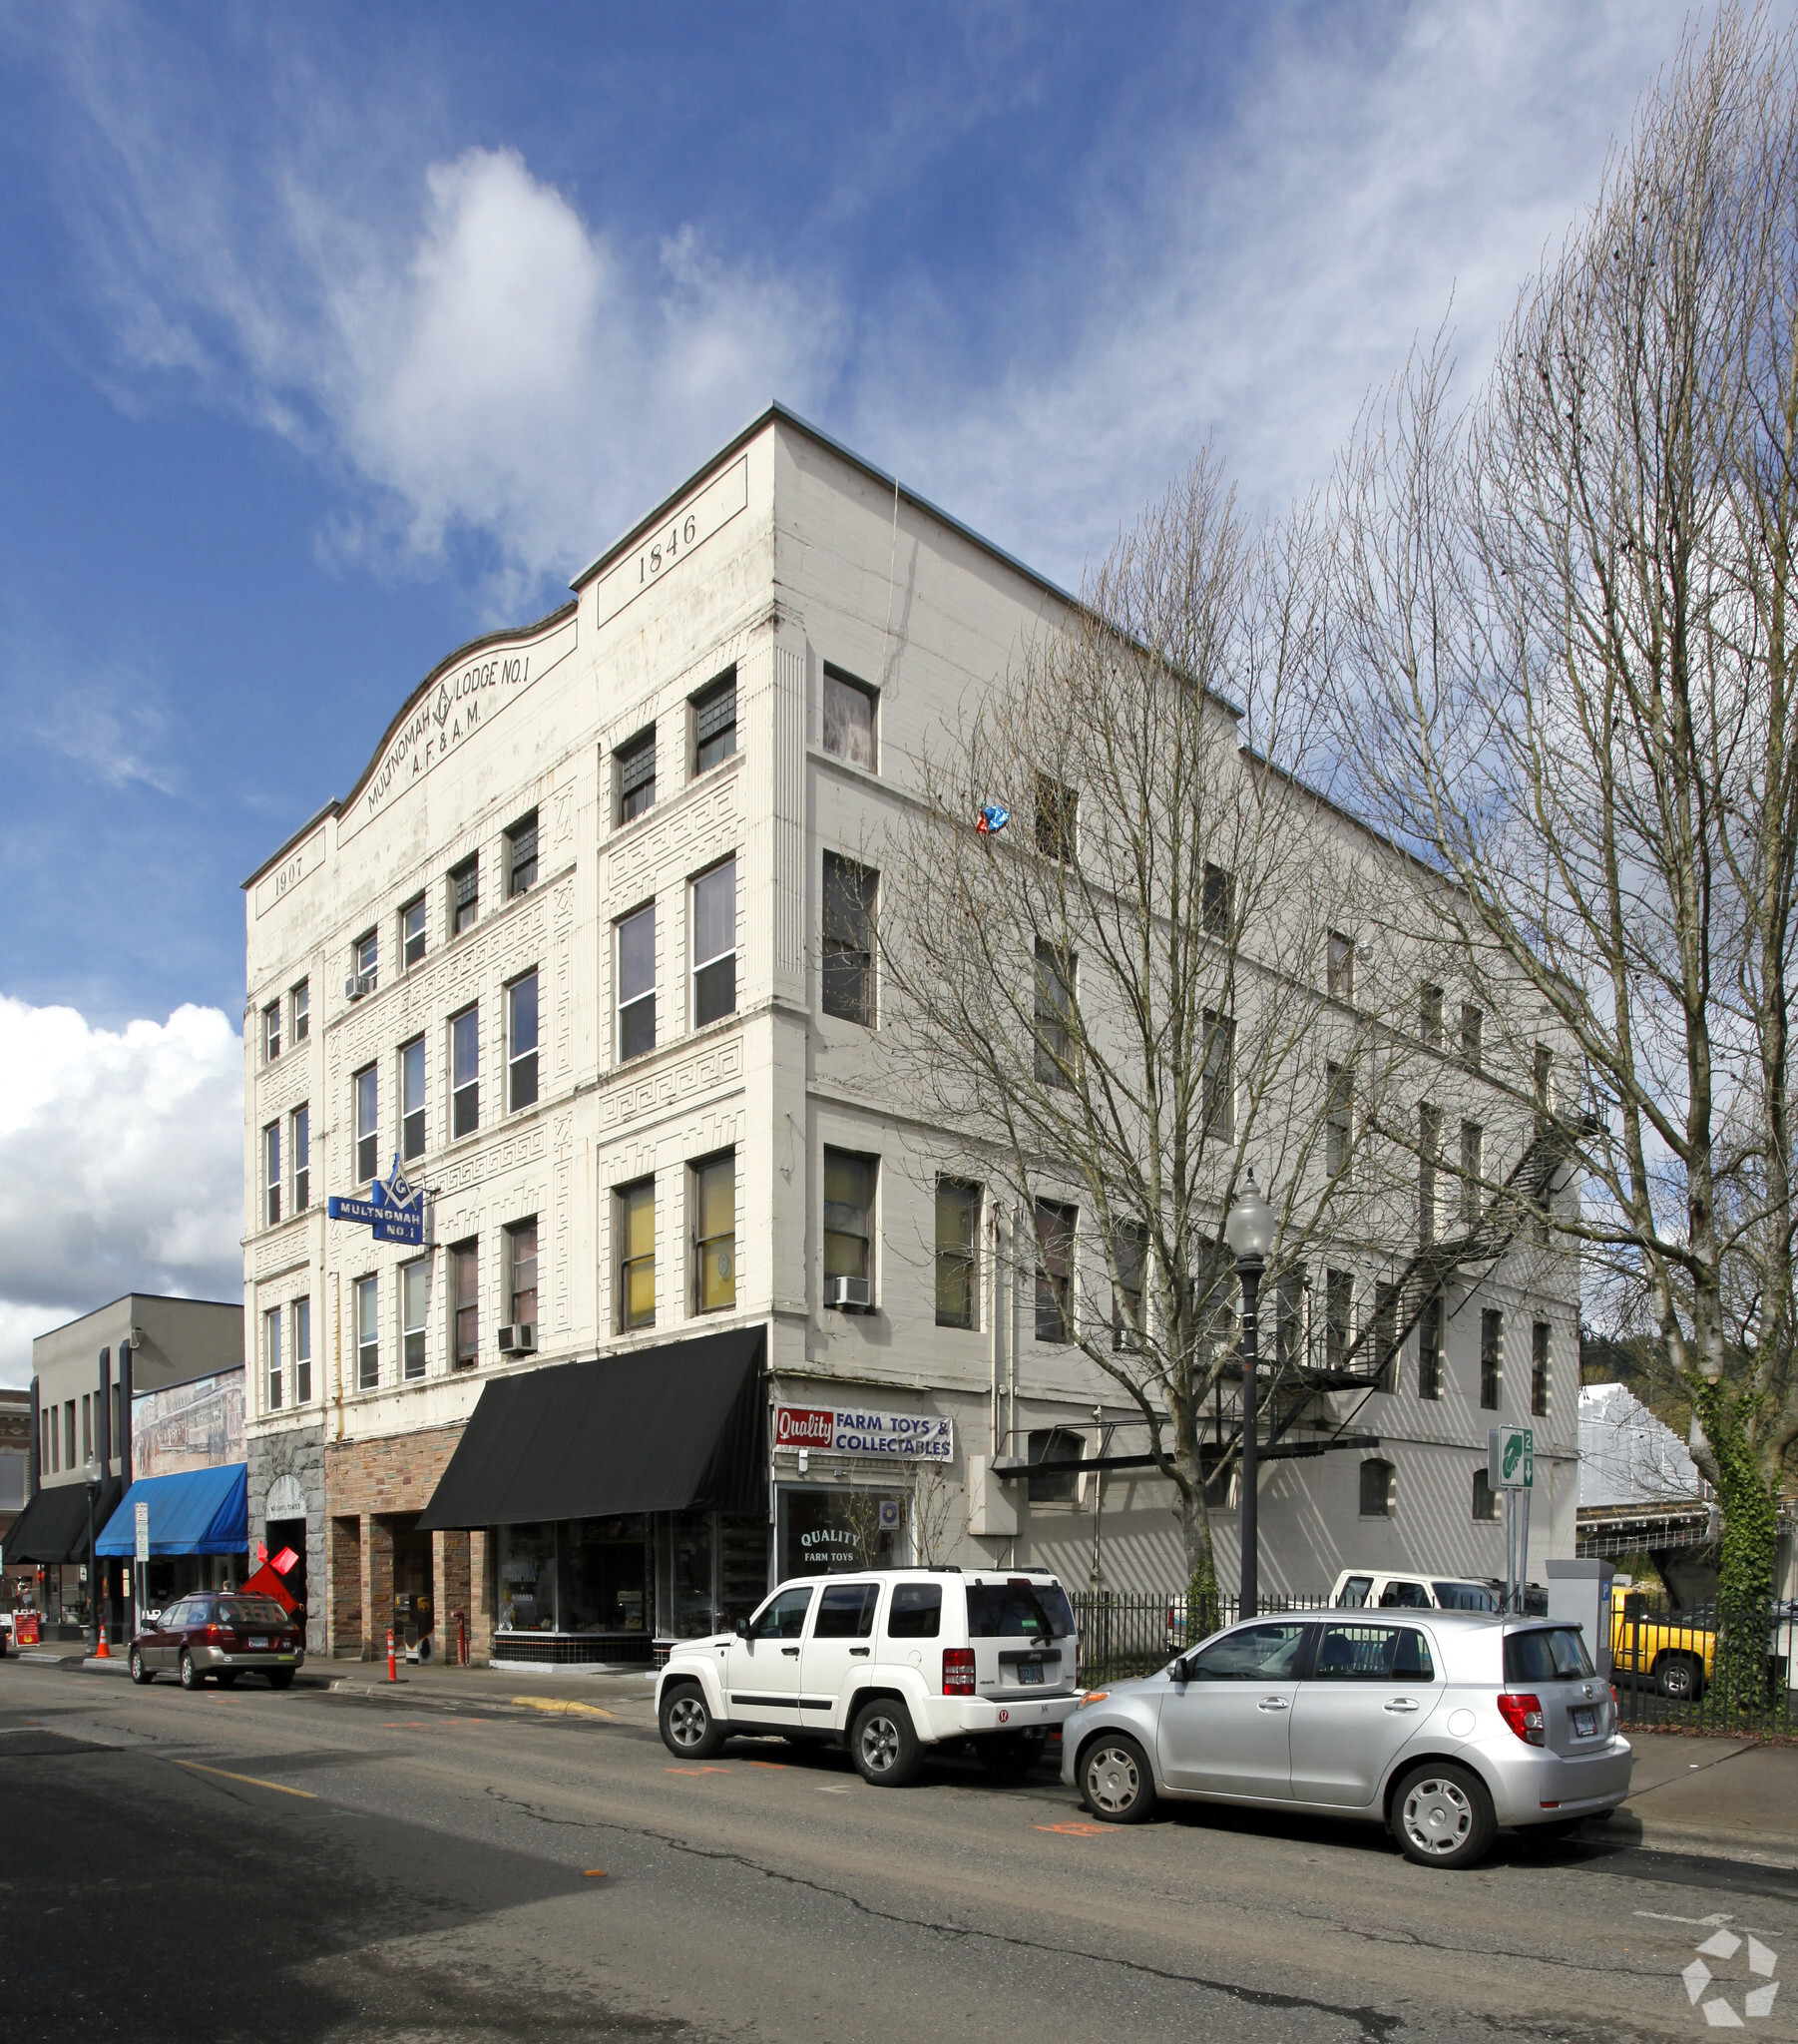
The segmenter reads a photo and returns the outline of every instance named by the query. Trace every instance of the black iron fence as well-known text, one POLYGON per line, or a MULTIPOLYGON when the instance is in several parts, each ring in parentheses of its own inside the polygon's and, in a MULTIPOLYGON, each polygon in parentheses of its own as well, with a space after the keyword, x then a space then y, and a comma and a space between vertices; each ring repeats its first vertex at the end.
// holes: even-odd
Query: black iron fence
POLYGON ((1710 1604, 1672 1610, 1664 1600, 1631 1591, 1618 1601, 1612 1628, 1612 1675, 1625 1728, 1791 1735, 1798 1727, 1798 1701, 1791 1686, 1798 1681, 1798 1660, 1794 1654, 1798 1607, 1765 1603, 1735 1608, 1710 1604))
MULTIPOLYGON (((1087 1685, 1150 1673, 1164 1666, 1171 1657, 1242 1615, 1239 1598, 1219 1596, 1208 1609, 1189 1615, 1185 1592, 1165 1594, 1102 1590, 1076 1593, 1072 1597, 1080 1639, 1082 1680, 1087 1685)), ((1329 1597, 1320 1593, 1289 1596, 1263 1595, 1258 1601, 1259 1616, 1328 1609, 1329 1597)))
MULTIPOLYGON (((1672 1729, 1754 1735, 1798 1736, 1798 1606, 1762 1604, 1737 1611, 1712 1605, 1672 1611, 1660 1600, 1630 1592, 1612 1609, 1612 1673, 1624 1729, 1672 1729)), ((1072 1595, 1080 1641, 1082 1683, 1087 1686, 1152 1673, 1185 1648, 1242 1616, 1238 1598, 1219 1597, 1210 1609, 1188 1616, 1186 1594, 1100 1590, 1072 1595)), ((1261 1597, 1258 1616, 1329 1609, 1326 1594, 1261 1597)))

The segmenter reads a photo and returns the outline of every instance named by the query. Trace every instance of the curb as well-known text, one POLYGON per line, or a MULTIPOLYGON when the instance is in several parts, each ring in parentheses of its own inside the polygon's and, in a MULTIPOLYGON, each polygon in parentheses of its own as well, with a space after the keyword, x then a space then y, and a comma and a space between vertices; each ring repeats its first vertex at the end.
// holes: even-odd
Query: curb
POLYGON ((83 1671, 102 1674, 130 1676, 130 1664, 128 1656, 109 1656, 104 1658, 90 1656, 83 1658, 80 1664, 83 1671))

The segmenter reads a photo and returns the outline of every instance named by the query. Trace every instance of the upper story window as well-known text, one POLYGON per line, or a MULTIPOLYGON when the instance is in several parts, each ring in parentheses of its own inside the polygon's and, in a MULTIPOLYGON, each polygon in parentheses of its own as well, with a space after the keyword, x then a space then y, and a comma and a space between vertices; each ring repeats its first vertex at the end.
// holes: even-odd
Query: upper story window
POLYGON ((1444 1305, 1443 1293, 1436 1291, 1427 1301, 1419 1322, 1418 1397, 1424 1400, 1438 1400, 1442 1397, 1444 1305))
POLYGON ((1502 1402, 1503 1315, 1501 1310, 1485 1309, 1481 1314, 1480 1404, 1483 1409, 1499 1410, 1502 1402))
POLYGON ((266 1409, 273 1411, 281 1409, 283 1387, 282 1312, 279 1306, 265 1310, 263 1315, 264 1329, 263 1341, 267 1388, 266 1409))
POLYGON ((1034 1037, 1036 1078, 1043 1083, 1061 1086, 1072 1085, 1071 1070, 1073 1063, 1077 960, 1071 955, 1039 940, 1035 949, 1034 1037))
POLYGON ((1350 1158, 1353 1135, 1353 1072, 1349 1066, 1326 1063, 1326 1173, 1332 1180, 1346 1169, 1350 1158))
POLYGON ((1233 924, 1233 874, 1219 865, 1206 860, 1203 867, 1201 890, 1201 910, 1205 933, 1218 941, 1227 941, 1233 924))
POLYGON ((536 884, 538 873, 538 812, 534 809, 506 832, 507 864, 507 898, 521 894, 536 884))
POLYGON ((979 1222, 982 1196, 980 1186, 948 1178, 939 1178, 936 1189, 935 1234, 936 1325, 971 1328, 976 1324, 979 1222))
POLYGON ((477 854, 464 861, 450 872, 448 880, 451 935, 459 935, 474 925, 479 916, 479 863, 477 854))
POLYGON ((470 1239, 451 1246, 449 1254, 449 1278, 452 1288, 451 1307, 454 1316, 453 1366, 458 1368, 474 1367, 479 1358, 479 1289, 478 1239, 470 1239))
POLYGON ((361 993, 371 992, 376 988, 378 973, 378 933, 371 929, 357 940, 353 948, 353 975, 361 993))
POLYGON ((1355 997, 1355 944, 1352 936, 1333 930, 1328 937, 1327 962, 1327 990, 1329 997, 1351 1005, 1355 997))
POLYGON ((1052 1467, 1043 1473, 1034 1473, 1043 1464, 1063 1464, 1087 1457, 1089 1443, 1079 1431, 1065 1427, 1031 1430, 1027 1436, 1028 1460, 1034 1470, 1027 1480, 1028 1499, 1031 1503, 1072 1502, 1078 1498, 1080 1472, 1064 1467, 1052 1467))
POLYGON ((698 1027, 735 1011, 736 919, 736 875, 734 855, 697 878, 691 885, 692 962, 692 1026, 698 1027))
POLYGON ((1444 992, 1440 985, 1426 984, 1420 990, 1419 1015, 1420 1038, 1427 1047, 1440 1050, 1445 1045, 1444 992))
POLYGON ((278 1000, 267 1005, 262 1012, 262 1025, 263 1047, 265 1062, 273 1062, 281 1054, 282 1034, 281 1004, 278 1000))
POLYGON ((479 1123, 479 1005, 464 1010, 451 1020, 452 1140, 477 1130, 479 1123))
POLYGON ((1534 1073, 1535 1131, 1540 1136, 1546 1129, 1555 1107, 1553 1055, 1551 1047, 1538 1041, 1534 1050, 1534 1073))
POLYGON ((1533 1416, 1547 1417, 1549 1413, 1551 1338, 1551 1323, 1539 1319, 1532 1324, 1532 1377, 1531 1410, 1533 1416))
POLYGON ((1441 1161, 1443 1134, 1443 1118, 1441 1110, 1426 1103, 1419 1106, 1419 1245, 1427 1246, 1435 1242, 1440 1221, 1438 1174, 1441 1161))
POLYGON ((376 1067, 370 1065, 354 1075, 352 1082, 356 1149, 356 1175, 358 1183, 367 1183, 373 1179, 378 1168, 378 1076, 376 1067))
POLYGON ((727 1308, 735 1304, 736 1262, 734 1252, 735 1204, 735 1160, 733 1152, 692 1168, 692 1196, 695 1227, 695 1307, 700 1312, 727 1308))
POLYGON ((1465 1119, 1461 1125, 1461 1217, 1463 1226, 1472 1229, 1479 1220, 1482 1201, 1482 1183, 1484 1175, 1484 1131, 1481 1124, 1465 1119))
POLYGON ((289 1116, 293 1213, 298 1214, 309 1207, 309 1105, 301 1104, 289 1116))
POLYGON ((518 1112, 535 1104, 538 1097, 539 977, 535 969, 507 987, 508 1112, 518 1112))
POLYGON ((824 1014, 872 1027, 874 1023, 874 919, 879 873, 829 851, 823 856, 822 1005, 824 1014))
POLYGON ((296 1044, 307 1039, 309 1035, 309 980, 303 979, 291 989, 291 1039, 296 1044))
POLYGON ((1038 1340, 1064 1345, 1073 1339, 1074 1259, 1078 1217, 1075 1207, 1039 1200, 1035 1207, 1038 1260, 1035 1293, 1035 1329, 1038 1340))
POLYGON ((357 1356, 357 1388, 363 1390, 379 1388, 379 1322, 378 1276, 370 1275, 354 1280, 354 1320, 357 1356))
POLYGON ((1077 856, 1078 824, 1078 792, 1047 773, 1036 774, 1035 840, 1038 850, 1046 856, 1065 863, 1073 863, 1077 856))
POLYGON ((400 1273, 402 1374, 407 1379, 421 1378, 426 1374, 431 1259, 424 1257, 403 1265, 400 1273))
POLYGON ((619 1190, 615 1197, 619 1274, 619 1324, 624 1331, 656 1325, 656 1224, 654 1179, 646 1179, 619 1190))
POLYGON ((734 666, 692 700, 695 773, 702 772, 734 755, 737 749, 736 672, 734 666))
POLYGON ((276 1226, 281 1218, 282 1171, 281 1166, 281 1130, 278 1121, 266 1126, 262 1132, 265 1226, 276 1226))
POLYGON ((311 1387, 310 1299, 303 1296, 293 1301, 292 1310, 293 1342, 293 1401, 297 1404, 309 1403, 311 1387))
POLYGON ((872 1278, 872 1231, 877 1163, 874 1159, 828 1148, 823 1153, 824 1190, 823 1272, 826 1278, 840 1277, 867 1280, 872 1278))
POLYGON ((656 732, 653 726, 616 752, 618 822, 623 824, 646 812, 654 805, 656 797, 656 732))
POLYGON ((1483 1011, 1477 1004, 1463 1003, 1461 1007, 1461 1058, 1470 1071, 1477 1072, 1481 1070, 1483 1050, 1483 1011))
POLYGON ((423 1155, 426 1148, 426 1042, 422 1035, 401 1046, 398 1054, 399 1070, 402 1158, 408 1162, 423 1155))
POLYGON ((656 910, 653 902, 619 921, 616 927, 617 967, 617 1052, 620 1062, 629 1061, 654 1049, 656 1038, 656 910))
POLYGON ((1113 1298, 1113 1347, 1121 1351, 1139 1347, 1144 1329, 1144 1295, 1148 1248, 1147 1229, 1140 1223, 1124 1221, 1114 1227, 1113 1252, 1117 1276, 1113 1298))
POLYGON ((510 1319, 514 1325, 536 1325, 538 1321, 538 1221, 535 1215, 511 1225, 506 1231, 510 1319))
POLYGON ((401 908, 400 917, 401 969, 408 969, 422 961, 426 953, 427 930, 426 899, 422 893, 401 908))
POLYGON ((1202 1074, 1202 1098, 1203 1128, 1206 1136, 1227 1142, 1234 1139, 1235 1084, 1233 1067, 1234 1023, 1231 1017, 1206 1010, 1202 1016, 1205 1035, 1202 1074))
POLYGON ((824 669, 822 735, 824 751, 870 772, 877 770, 876 690, 829 666, 824 669))

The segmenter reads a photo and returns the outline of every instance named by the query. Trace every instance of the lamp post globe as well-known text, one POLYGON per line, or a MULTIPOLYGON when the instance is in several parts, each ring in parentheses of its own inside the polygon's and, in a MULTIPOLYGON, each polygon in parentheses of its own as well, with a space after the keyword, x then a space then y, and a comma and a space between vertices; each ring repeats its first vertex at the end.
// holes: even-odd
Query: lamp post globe
POLYGON ((1258 1616, 1258 1389, 1256 1376, 1258 1341, 1257 1297, 1261 1274, 1275 1238, 1278 1219, 1256 1186, 1251 1166, 1231 1205, 1223 1227, 1224 1241, 1234 1257, 1242 1289, 1241 1365, 1242 1369, 1242 1399, 1239 1618, 1258 1616))

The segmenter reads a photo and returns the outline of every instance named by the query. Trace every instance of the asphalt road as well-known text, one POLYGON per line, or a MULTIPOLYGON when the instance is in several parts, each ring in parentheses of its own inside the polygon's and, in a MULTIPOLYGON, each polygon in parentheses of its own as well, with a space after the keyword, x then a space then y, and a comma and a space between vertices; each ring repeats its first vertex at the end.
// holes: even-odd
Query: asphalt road
MULTIPOLYGON (((1798 1884, 1782 1870, 1600 1843, 1530 1849, 1507 1841, 1487 1866, 1457 1875, 1412 1866, 1373 1828, 1197 1809, 1133 1830, 1090 1825, 1054 1780, 993 1788, 969 1767, 945 1766, 907 1792, 866 1788, 841 1758, 742 1741, 706 1767, 676 1765, 636 1703, 604 1719, 251 1686, 195 1696, 10 1661, 0 1663, 0 2029, 8 2039, 389 2040, 727 2039, 1035 2044, 1066 2038, 1299 2040, 1697 2038, 1710 2026, 1679 1980, 1696 1944, 1726 1925, 1798 1972, 1798 1884)), ((1738 2011, 1752 1986, 1746 1946, 1708 1965, 1738 2011)), ((1750 2035, 1793 2037, 1798 1990, 1784 1984, 1769 2019, 1748 2021, 1750 2035)))

